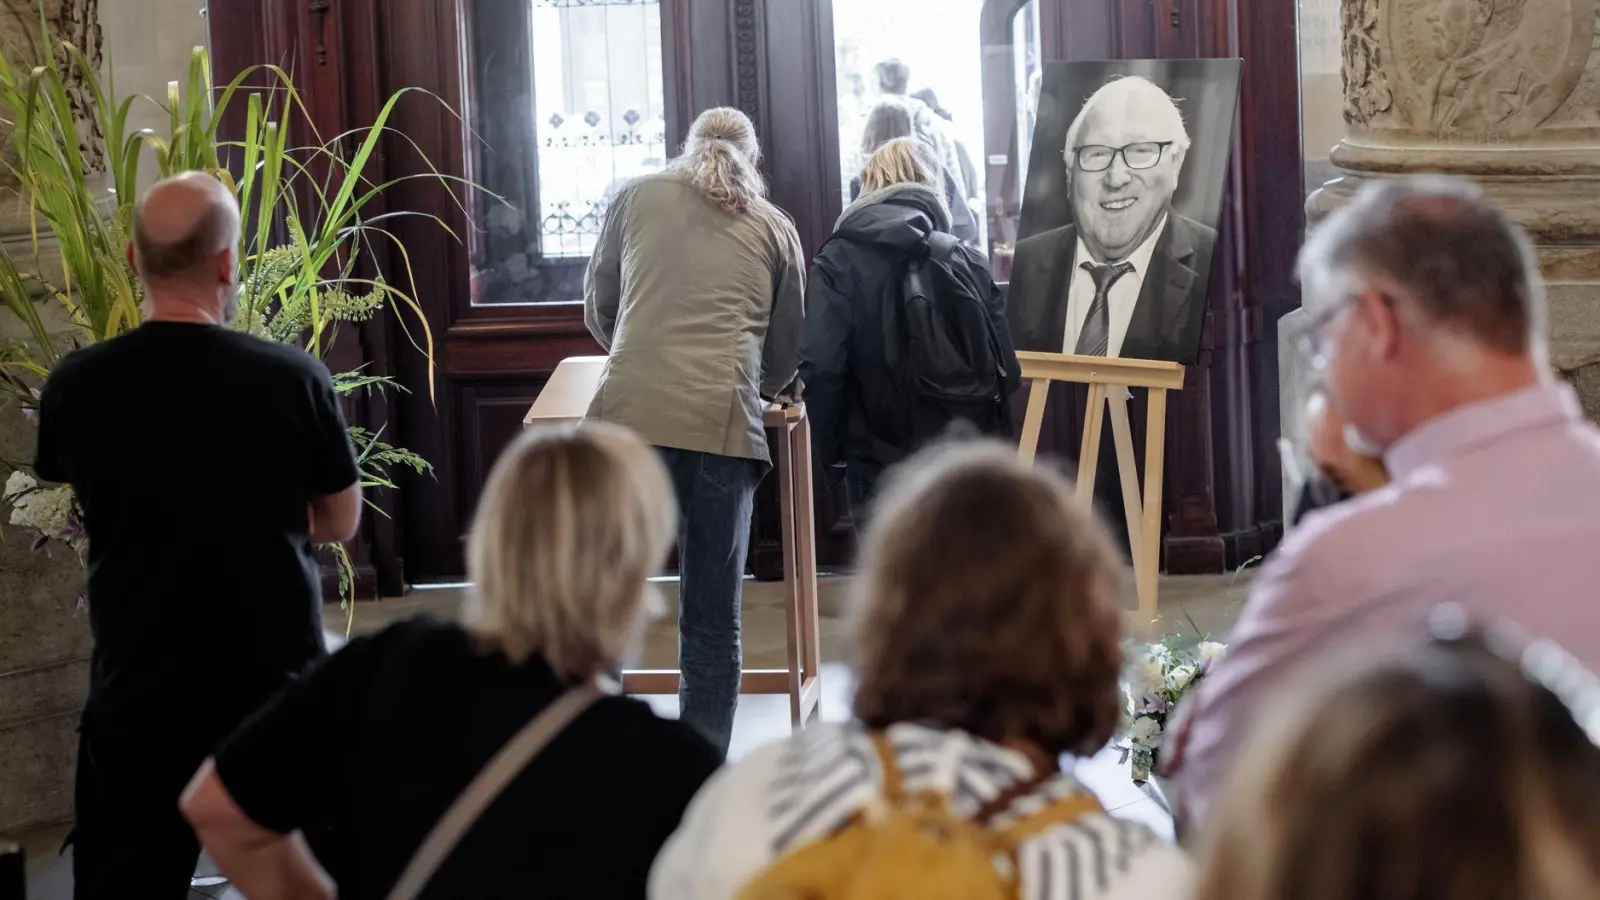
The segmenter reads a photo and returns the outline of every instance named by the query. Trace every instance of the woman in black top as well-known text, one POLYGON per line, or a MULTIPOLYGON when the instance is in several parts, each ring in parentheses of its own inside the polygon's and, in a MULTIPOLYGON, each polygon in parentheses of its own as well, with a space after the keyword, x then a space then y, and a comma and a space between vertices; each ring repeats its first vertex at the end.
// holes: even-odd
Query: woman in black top
MULTIPOLYGON (((661 563, 676 531, 676 509, 667 475, 652 450, 624 428, 591 423, 575 429, 528 432, 503 454, 484 488, 469 540, 469 568, 475 585, 464 628, 428 619, 408 622, 352 643, 236 732, 198 774, 183 808, 221 870, 248 896, 333 897, 378 899, 386 896, 432 826, 507 739, 571 687, 617 671, 640 645, 647 609, 660 603, 645 580, 661 563), (315 835, 320 866, 298 834, 315 835)), ((524 769, 483 815, 434 875, 424 896, 441 898, 519 896, 643 897, 650 863, 702 783, 720 764, 719 754, 687 726, 657 718, 643 702, 609 696, 588 709, 524 769)))

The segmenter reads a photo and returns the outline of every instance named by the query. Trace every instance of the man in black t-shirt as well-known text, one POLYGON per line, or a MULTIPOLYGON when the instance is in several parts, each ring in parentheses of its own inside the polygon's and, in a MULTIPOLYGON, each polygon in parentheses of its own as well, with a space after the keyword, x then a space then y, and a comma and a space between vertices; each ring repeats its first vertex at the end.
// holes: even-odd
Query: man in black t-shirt
POLYGON ((81 724, 74 833, 76 898, 183 898, 198 857, 198 843, 178 812, 177 801, 188 779, 221 739, 311 662, 323 656, 319 575, 311 544, 351 539, 357 529, 361 502, 357 468, 329 372, 302 350, 233 331, 225 325, 236 307, 240 215, 232 194, 208 174, 189 173, 158 183, 137 206, 129 258, 147 288, 147 322, 133 331, 68 355, 53 369, 42 391, 36 473, 41 479, 72 484, 88 531, 90 625, 95 639, 89 696, 81 724))

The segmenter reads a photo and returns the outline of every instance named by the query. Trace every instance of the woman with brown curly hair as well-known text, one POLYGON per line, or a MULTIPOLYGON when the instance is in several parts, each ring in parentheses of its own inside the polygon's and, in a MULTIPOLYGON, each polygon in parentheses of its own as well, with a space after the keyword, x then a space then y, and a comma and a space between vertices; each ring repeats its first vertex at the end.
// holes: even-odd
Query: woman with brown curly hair
POLYGON ((955 819, 972 822, 997 810, 1009 814, 1075 799, 1090 812, 1035 834, 1015 847, 1016 895, 1026 900, 1085 896, 1151 899, 1180 895, 1188 887, 1188 862, 1142 825, 1111 819, 1059 761, 1063 755, 1090 756, 1104 746, 1121 721, 1121 564, 1100 527, 1076 503, 1064 477, 1019 463, 1013 447, 971 442, 934 449, 892 473, 865 539, 853 600, 857 682, 853 724, 821 725, 754 753, 709 781, 653 868, 650 891, 653 898, 733 899, 777 861, 830 840, 880 809, 887 794, 935 799, 955 819))
POLYGON ((1586 900, 1600 895, 1600 751, 1594 742, 1600 727, 1600 687, 1576 661, 1552 645, 1517 646, 1513 640, 1456 631, 1420 648, 1411 646, 1376 665, 1340 665, 1336 677, 1308 680, 1254 740, 1207 824, 1199 900, 1586 900))

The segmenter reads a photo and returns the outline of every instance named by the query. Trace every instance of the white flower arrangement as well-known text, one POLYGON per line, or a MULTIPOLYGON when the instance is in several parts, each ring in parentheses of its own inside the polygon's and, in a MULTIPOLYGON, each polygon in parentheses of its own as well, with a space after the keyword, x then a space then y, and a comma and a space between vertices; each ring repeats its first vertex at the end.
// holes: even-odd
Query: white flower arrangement
POLYGON ((21 470, 16 470, 8 477, 0 500, 11 507, 10 524, 35 532, 34 550, 42 549, 50 540, 59 541, 81 555, 87 548, 87 536, 77 509, 75 497, 71 487, 67 486, 44 488, 32 476, 21 470))
POLYGON ((1186 695, 1195 688, 1226 654, 1226 646, 1220 642, 1204 641, 1191 651, 1179 651, 1176 638, 1139 648, 1133 655, 1125 685, 1128 725, 1125 734, 1132 763, 1133 780, 1140 782, 1147 781, 1153 771, 1157 771, 1168 724, 1186 695))

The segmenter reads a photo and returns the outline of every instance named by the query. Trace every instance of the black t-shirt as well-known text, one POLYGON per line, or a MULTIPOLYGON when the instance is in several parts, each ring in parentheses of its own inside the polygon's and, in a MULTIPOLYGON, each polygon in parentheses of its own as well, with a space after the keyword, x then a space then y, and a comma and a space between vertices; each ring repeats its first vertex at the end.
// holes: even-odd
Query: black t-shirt
POLYGON ((323 655, 319 575, 309 540, 308 503, 312 495, 338 493, 357 481, 357 466, 328 370, 304 351, 216 326, 153 321, 112 340, 73 352, 57 364, 43 387, 35 471, 42 480, 71 483, 83 511, 88 535, 88 604, 95 645, 86 728, 93 730, 141 729, 178 719, 215 740, 273 694, 293 674, 323 655))
MULTIPOLYGON (((567 689, 542 661, 514 665, 502 655, 485 651, 460 627, 420 618, 353 642, 254 716, 217 753, 218 774, 235 801, 253 821, 276 832, 331 836, 332 853, 318 851, 346 900, 383 899, 434 824, 488 761, 519 729, 567 689)), ((603 698, 553 740, 491 805, 431 880, 427 898, 526 897, 642 898, 650 865, 701 785, 720 764, 719 754, 687 725, 659 718, 642 702, 622 697, 603 698)))

